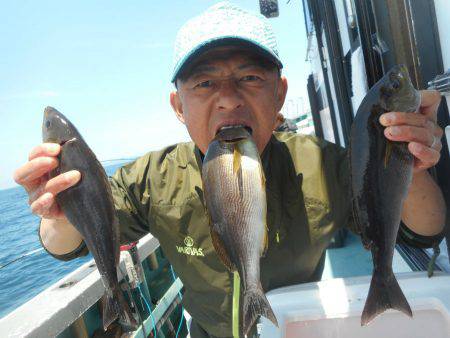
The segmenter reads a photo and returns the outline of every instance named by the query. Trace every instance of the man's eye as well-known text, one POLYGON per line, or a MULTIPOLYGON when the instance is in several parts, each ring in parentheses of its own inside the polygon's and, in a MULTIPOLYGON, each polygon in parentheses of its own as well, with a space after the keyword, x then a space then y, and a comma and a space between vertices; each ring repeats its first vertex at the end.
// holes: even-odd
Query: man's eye
POLYGON ((257 81, 262 79, 259 76, 255 75, 248 75, 243 77, 242 76, 241 81, 257 81))
POLYGON ((212 82, 211 80, 206 80, 208 81, 203 81, 195 85, 197 86, 194 87, 199 88, 206 88, 211 87, 213 83, 212 82))

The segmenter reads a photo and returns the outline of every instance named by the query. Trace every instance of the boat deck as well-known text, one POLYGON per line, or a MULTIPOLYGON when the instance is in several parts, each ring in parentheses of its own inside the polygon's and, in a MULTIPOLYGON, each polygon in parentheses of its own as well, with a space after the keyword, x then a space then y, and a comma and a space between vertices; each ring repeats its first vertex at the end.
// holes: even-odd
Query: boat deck
MULTIPOLYGON (((327 249, 324 271, 322 276, 322 280, 327 280, 335 278, 341 278, 358 276, 371 275, 372 273, 372 259, 370 251, 365 249, 362 245, 359 237, 349 232, 345 240, 345 246, 338 248, 333 248, 327 249)), ((411 272, 411 269, 396 250, 395 252, 393 262, 393 269, 395 273, 407 272, 411 272)))

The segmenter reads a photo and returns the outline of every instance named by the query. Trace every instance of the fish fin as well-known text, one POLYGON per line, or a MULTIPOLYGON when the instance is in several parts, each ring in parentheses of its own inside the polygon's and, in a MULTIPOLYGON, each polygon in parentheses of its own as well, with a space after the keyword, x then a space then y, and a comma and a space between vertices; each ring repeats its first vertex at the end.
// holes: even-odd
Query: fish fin
POLYGON ((115 298, 116 298, 120 306, 119 317, 120 315, 120 320, 121 324, 123 324, 135 330, 139 326, 122 292, 119 287, 117 290, 115 294, 115 298))
POLYGON ((384 166, 386 169, 389 162, 390 157, 392 153, 392 148, 393 146, 391 141, 387 141, 385 152, 384 162, 384 166))
POLYGON ((252 327, 260 315, 265 317, 271 321, 274 325, 278 327, 278 322, 260 284, 259 283, 259 287, 250 289, 243 292, 243 304, 242 308, 243 314, 243 323, 242 328, 244 334, 248 334, 249 331, 252 327))
MULTIPOLYGON (((268 249, 269 242, 268 231, 269 231, 267 223, 265 221, 264 238, 263 248, 262 251, 261 256, 265 256, 266 253, 268 249)), ((264 173, 262 169, 262 166, 260 166, 260 170, 262 183, 263 188, 265 188, 265 185, 266 181, 264 173)))
POLYGON ((366 250, 370 250, 372 245, 372 242, 369 237, 367 227, 363 224, 361 224, 361 218, 360 220, 357 204, 357 203, 354 198, 352 201, 352 209, 353 219, 355 223, 356 229, 356 231, 360 234, 362 243, 364 247, 366 250))
POLYGON ((222 241, 219 236, 217 232, 214 230, 212 226, 210 228, 210 233, 213 245, 221 261, 227 268, 230 272, 236 271, 236 267, 235 266, 231 261, 226 251, 222 241))
POLYGON ((435 242, 433 245, 433 254, 428 265, 427 272, 428 277, 430 278, 433 276, 434 272, 434 267, 437 259, 440 254, 439 242, 435 242))
POLYGON ((268 227, 269 226, 265 225, 264 234, 264 239, 261 254, 262 257, 264 257, 268 249, 269 242, 268 233, 268 227))
POLYGON ((385 277, 381 277, 381 275, 374 271, 371 282, 369 292, 361 318, 361 326, 365 326, 369 323, 376 317, 388 309, 395 309, 400 311, 411 317, 412 317, 412 311, 393 273, 392 272, 385 277))
POLYGON ((109 326, 120 316, 120 322, 125 325, 131 328, 136 329, 138 326, 137 322, 134 317, 129 306, 124 297, 119 287, 114 291, 107 292, 106 296, 106 300, 103 304, 103 327, 105 332, 109 326))
POLYGON ((119 310, 118 305, 111 291, 106 291, 105 297, 103 303, 103 309, 102 313, 103 319, 103 328, 105 332, 109 326, 118 318, 119 314, 119 310))
POLYGON ((234 149, 233 158, 233 173, 236 174, 237 174, 241 166, 241 154, 238 148, 238 146, 237 145, 234 149))
POLYGON ((115 253, 114 251, 115 266, 118 266, 120 262, 120 226, 117 217, 114 216, 112 227, 113 233, 113 238, 112 238, 114 245, 115 253))
POLYGON ((259 166, 260 170, 261 180, 262 187, 264 187, 265 189, 266 180, 264 172, 262 168, 262 165, 259 166))

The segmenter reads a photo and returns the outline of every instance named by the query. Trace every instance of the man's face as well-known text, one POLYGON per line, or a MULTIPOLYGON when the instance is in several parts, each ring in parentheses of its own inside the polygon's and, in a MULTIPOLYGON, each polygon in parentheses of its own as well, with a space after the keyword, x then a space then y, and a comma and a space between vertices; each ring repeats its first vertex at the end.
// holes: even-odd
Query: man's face
POLYGON ((217 47, 206 52, 195 59, 192 63, 187 79, 177 81, 177 91, 171 93, 171 104, 181 122, 185 124, 192 139, 203 153, 206 153, 207 147, 221 127, 232 125, 243 125, 251 128, 253 137, 260 153, 261 153, 271 137, 277 114, 283 105, 287 89, 287 82, 284 77, 280 77, 276 68, 268 69, 260 64, 257 58, 246 50, 235 47, 217 47))

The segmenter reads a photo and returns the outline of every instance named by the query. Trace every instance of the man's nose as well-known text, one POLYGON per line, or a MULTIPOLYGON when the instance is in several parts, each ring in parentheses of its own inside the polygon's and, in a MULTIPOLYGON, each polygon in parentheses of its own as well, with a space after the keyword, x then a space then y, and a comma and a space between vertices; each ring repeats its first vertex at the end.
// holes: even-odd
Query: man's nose
POLYGON ((219 89, 217 93, 218 94, 217 103, 219 109, 224 109, 228 110, 230 109, 232 110, 239 107, 243 104, 243 99, 239 90, 238 84, 237 84, 235 79, 228 79, 220 81, 219 89))

